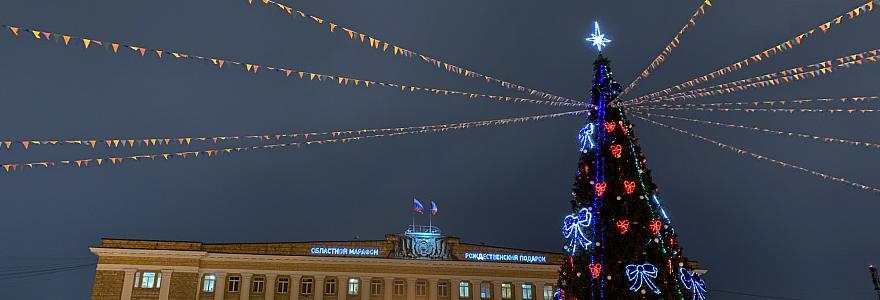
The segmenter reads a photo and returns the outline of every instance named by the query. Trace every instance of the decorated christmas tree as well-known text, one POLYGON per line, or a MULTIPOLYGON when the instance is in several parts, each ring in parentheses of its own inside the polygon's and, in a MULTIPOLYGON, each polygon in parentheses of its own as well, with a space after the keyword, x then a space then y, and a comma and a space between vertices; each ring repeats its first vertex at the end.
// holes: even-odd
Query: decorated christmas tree
POLYGON ((591 99, 592 108, 586 124, 579 134, 581 154, 571 200, 572 213, 564 218, 562 231, 567 240, 565 249, 569 256, 561 268, 556 298, 561 300, 606 299, 706 299, 704 283, 692 269, 696 265, 689 262, 683 255, 674 230, 662 206, 654 183, 634 134, 632 124, 627 120, 623 110, 614 104, 622 88, 614 80, 608 61, 600 54, 594 65, 591 99))

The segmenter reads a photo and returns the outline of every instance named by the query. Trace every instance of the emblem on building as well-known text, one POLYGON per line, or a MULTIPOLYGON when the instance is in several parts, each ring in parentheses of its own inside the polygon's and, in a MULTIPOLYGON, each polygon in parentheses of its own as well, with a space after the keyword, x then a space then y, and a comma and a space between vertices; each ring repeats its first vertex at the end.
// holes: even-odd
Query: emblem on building
POLYGON ((446 242, 441 235, 439 228, 432 226, 425 226, 411 225, 406 231, 395 245, 394 254, 396 257, 416 259, 450 259, 450 253, 446 242))

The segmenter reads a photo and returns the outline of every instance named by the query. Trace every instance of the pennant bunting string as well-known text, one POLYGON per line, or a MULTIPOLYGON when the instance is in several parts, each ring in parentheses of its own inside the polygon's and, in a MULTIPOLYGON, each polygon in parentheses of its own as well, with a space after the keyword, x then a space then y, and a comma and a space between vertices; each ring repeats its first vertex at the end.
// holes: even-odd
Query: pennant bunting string
POLYGON ((54 37, 63 37, 67 40, 81 40, 87 49, 92 44, 102 45, 116 53, 120 47, 130 49, 135 53, 145 56, 154 54, 159 58, 165 57, 175 59, 186 59, 209 63, 221 70, 224 66, 235 65, 241 67, 244 72, 257 74, 261 68, 288 77, 304 80, 331 83, 343 86, 360 86, 367 88, 374 86, 379 86, 396 90, 401 92, 463 97, 470 99, 478 98, 505 102, 538 104, 554 106, 585 107, 590 106, 584 102, 571 103, 549 100, 542 100, 477 93, 400 84, 382 82, 337 75, 322 74, 282 67, 267 66, 224 59, 194 55, 166 50, 162 50, 113 42, 108 42, 69 35, 65 35, 24 28, 1 25, 5 28, 16 28, 16 32, 22 31, 33 33, 39 39, 40 33, 44 33, 54 37))
POLYGON ((819 33, 827 33, 833 26, 841 24, 845 21, 854 19, 867 13, 872 12, 880 5, 880 0, 870 0, 865 3, 847 12, 794 37, 760 52, 754 54, 734 63, 707 74, 696 77, 680 84, 625 101, 627 102, 647 100, 672 93, 672 92, 694 87, 700 84, 729 74, 744 68, 752 64, 760 63, 774 55, 798 46, 806 39, 819 33))
MULTIPOLYGON (((746 106, 750 107, 765 106, 769 106, 773 107, 782 106, 790 104, 821 103, 836 103, 859 102, 880 100, 880 96, 866 96, 862 97, 853 97, 831 98, 804 99, 790 100, 766 100, 746 102, 730 102, 708 103, 694 103, 672 104, 648 105, 645 107, 672 107, 676 108, 687 107, 710 107, 733 106, 746 106)), ((637 108, 641 106, 633 106, 637 108)))
POLYGON ((873 113, 880 112, 880 109, 864 109, 842 108, 717 108, 711 107, 707 108, 699 107, 629 107, 626 109, 635 111, 654 110, 692 111, 723 112, 759 112, 782 113, 827 113, 831 114, 838 113, 845 113, 849 114, 858 113, 873 113))
MULTIPOLYGON (((461 127, 476 126, 482 124, 501 124, 512 122, 539 120, 545 118, 553 118, 569 114, 568 112, 558 114, 544 115, 516 118, 512 118, 444 124, 372 129, 360 129, 316 132, 282 133, 261 134, 257 135, 209 136, 194 137, 190 136, 167 137, 161 138, 152 137, 146 138, 63 139, 43 139, 9 140, 0 141, 0 148, 11 149, 19 146, 26 150, 38 146, 50 146, 79 145, 93 149, 97 147, 116 148, 143 146, 187 145, 196 144, 215 144, 242 140, 279 141, 283 139, 300 139, 307 140, 319 137, 333 137, 354 136, 368 134, 378 134, 436 129, 441 129, 449 127, 461 127)), ((575 111, 579 113, 584 111, 575 111)))
POLYGON ((726 83, 704 88, 697 89, 660 97, 650 100, 645 100, 620 104, 623 106, 637 106, 646 103, 655 103, 665 101, 676 101, 676 99, 692 99, 709 96, 728 94, 746 90, 751 88, 773 86, 816 77, 832 73, 843 68, 848 68, 855 65, 861 65, 867 62, 875 63, 880 61, 880 49, 875 49, 799 67, 787 69, 782 71, 762 75, 726 83))
POLYGON ((634 88, 635 88, 640 80, 648 78, 659 65, 663 63, 671 52, 681 44, 681 37, 688 29, 696 26, 696 21, 698 17, 706 14, 706 10, 712 6, 710 0, 704 0, 688 21, 684 25, 654 60, 626 87, 619 97, 622 97, 630 92, 634 88))
POLYGON ((370 132, 387 132, 377 134, 343 137, 333 137, 326 139, 246 146, 190 151, 146 154, 127 156, 118 156, 72 160, 57 160, 21 163, 6 163, 0 164, 7 174, 27 169, 45 168, 66 166, 85 167, 91 166, 114 165, 127 161, 146 161, 180 159, 217 156, 223 154, 231 154, 245 151, 290 148, 298 148, 302 146, 341 143, 381 137, 388 137, 412 134, 419 134, 441 132, 446 132, 450 130, 490 126, 508 125, 517 123, 584 114, 588 110, 580 110, 559 113, 521 117, 459 123, 405 127, 400 127, 408 130, 388 132, 400 128, 377 129, 370 132))
POLYGON ((857 183, 845 178, 835 176, 796 165, 755 153, 741 148, 726 144, 720 142, 685 130, 652 120, 643 116, 638 113, 634 113, 634 116, 654 125, 669 129, 682 134, 690 136, 699 140, 713 144, 722 149, 731 151, 742 155, 746 155, 758 160, 764 160, 783 167, 793 169, 825 179, 846 184, 859 189, 875 192, 880 192, 880 188, 857 183))
POLYGON ((795 133, 757 127, 744 125, 718 122, 668 115, 649 113, 644 113, 645 116, 650 117, 660 117, 677 120, 692 122, 702 124, 731 128, 743 129, 777 135, 802 138, 810 140, 832 143, 849 144, 847 145, 859 146, 876 149, 880 149, 880 144, 875 143, 829 137, 818 136, 810 134, 800 133, 795 133))
POLYGON ((363 44, 371 48, 396 56, 411 58, 433 65, 437 69, 467 77, 482 79, 489 83, 493 83, 498 84, 505 88, 514 90, 546 100, 576 104, 584 102, 555 95, 507 81, 491 76, 476 72, 470 69, 451 64, 412 50, 404 48, 387 41, 379 39, 365 33, 361 33, 333 22, 324 18, 309 14, 273 0, 263 0, 264 6, 278 8, 283 13, 285 13, 295 18, 300 17, 307 21, 319 26, 327 26, 328 32, 342 34, 350 40, 363 44))

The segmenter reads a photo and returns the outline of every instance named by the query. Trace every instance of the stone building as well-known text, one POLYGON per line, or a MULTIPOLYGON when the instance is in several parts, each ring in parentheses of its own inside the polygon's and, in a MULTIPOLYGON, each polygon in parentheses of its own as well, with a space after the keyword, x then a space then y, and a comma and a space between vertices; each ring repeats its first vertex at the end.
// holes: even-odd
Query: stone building
POLYGON ((559 254, 462 243, 455 237, 442 236, 438 228, 427 226, 410 226, 404 234, 389 234, 384 240, 360 241, 216 244, 194 242, 103 239, 100 246, 90 249, 98 258, 92 296, 93 300, 159 299, 190 300, 254 299, 271 300, 551 300, 563 255, 559 254))

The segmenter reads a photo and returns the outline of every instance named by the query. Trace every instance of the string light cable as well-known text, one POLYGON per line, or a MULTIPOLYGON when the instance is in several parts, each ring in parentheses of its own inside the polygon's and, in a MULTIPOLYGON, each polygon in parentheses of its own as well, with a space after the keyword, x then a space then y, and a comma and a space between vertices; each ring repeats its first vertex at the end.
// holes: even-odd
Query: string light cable
MULTIPOLYGON (((647 106, 645 107, 664 107, 668 108, 697 107, 720 107, 727 106, 750 107, 766 106, 777 107, 792 104, 801 104, 812 103, 816 104, 835 103, 856 103, 880 100, 880 96, 863 96, 859 97, 822 98, 806 99, 801 99, 787 100, 783 99, 771 100, 763 100, 743 102, 728 102, 706 103, 694 103, 672 104, 663 104, 647 106)), ((633 106, 637 108, 642 106, 633 106)))
MULTIPOLYGON (((500 85, 505 88, 514 90, 544 99, 552 101, 556 101, 573 104, 583 104, 583 101, 574 100, 564 97, 555 95, 507 81, 498 78, 473 71, 469 68, 457 66, 409 49, 404 48, 388 41, 379 39, 369 34, 363 33, 335 23, 331 20, 304 12, 274 0, 257 0, 269 7, 275 7, 279 9, 283 12, 295 18, 298 16, 315 22, 313 24, 328 28, 331 33, 347 34, 349 39, 358 42, 362 44, 369 43, 369 47, 387 53, 390 51, 396 56, 400 56, 410 58, 418 58, 418 60, 432 65, 439 69, 443 69, 448 72, 471 78, 478 78, 483 79, 488 83, 495 83, 500 85)), ((248 0, 248 4, 253 4, 255 0, 248 0)))
POLYGON ((755 153, 748 150, 720 142, 716 140, 682 129, 653 120, 643 116, 637 112, 633 112, 634 116, 651 124, 672 130, 678 133, 690 136, 699 140, 710 143, 722 149, 731 151, 738 154, 748 156, 758 160, 766 161, 787 168, 793 169, 828 180, 846 184, 859 189, 880 193, 880 188, 870 186, 852 181, 848 179, 831 175, 779 160, 755 153))
POLYGON ((723 67, 715 71, 693 78, 682 83, 638 97, 624 101, 627 102, 648 100, 677 91, 687 88, 691 88, 703 83, 732 73, 742 69, 752 64, 757 64, 774 55, 785 51, 800 45, 808 38, 820 33, 827 33, 835 26, 875 11, 876 7, 880 5, 880 0, 869 0, 863 4, 806 31, 790 39, 780 43, 765 50, 754 54, 732 64, 723 67))
POLYGON ((414 130, 325 139, 300 142, 292 142, 247 146, 188 151, 133 155, 129 156, 117 156, 72 160, 57 160, 23 163, 10 163, 0 164, 7 174, 26 169, 46 168, 68 166, 82 167, 108 165, 115 165, 127 161, 147 161, 195 158, 202 157, 213 157, 225 154, 231 154, 246 151, 291 148, 298 148, 302 146, 349 142, 384 137, 442 132, 457 129, 504 125, 584 114, 589 110, 578 110, 558 113, 521 117, 457 123, 440 125, 413 126, 414 130))
POLYGON ((661 110, 684 111, 695 111, 718 112, 744 112, 751 113, 758 112, 781 113, 821 113, 836 114, 875 113, 880 111, 880 109, 865 109, 843 108, 721 108, 685 107, 629 107, 628 110, 639 111, 661 110))
MULTIPOLYGON (((83 146, 94 149, 100 146, 112 149, 117 148, 131 148, 139 146, 157 146, 203 144, 215 144, 249 139, 263 141, 279 141, 286 139, 307 141, 316 137, 331 137, 352 136, 381 133, 389 133, 431 129, 440 129, 450 127, 470 126, 483 123, 502 122, 516 120, 522 118, 509 118, 505 119, 466 122, 446 124, 429 125, 372 129, 355 129, 332 131, 302 132, 275 133, 252 135, 230 135, 194 137, 190 136, 167 137, 129 138, 114 138, 92 139, 87 138, 71 139, 32 139, 0 141, 0 147, 4 147, 8 150, 19 148, 27 150, 37 146, 55 146, 74 145, 83 146)), ((543 118, 546 116, 525 117, 528 118, 543 118)), ((555 113, 545 117, 556 117, 555 113)))
POLYGON ((867 62, 872 62, 876 63, 880 58, 880 49, 874 49, 812 64, 757 76, 704 88, 691 90, 657 98, 650 100, 645 100, 619 104, 622 106, 636 106, 648 103, 655 103, 665 101, 673 101, 689 99, 694 99, 702 97, 734 93, 756 87, 761 87, 774 86, 829 74, 842 68, 848 68, 855 65, 861 65, 867 62))
POLYGON ((644 113, 645 116, 650 117, 659 117, 696 123, 731 128, 743 129, 782 136, 797 137, 810 140, 859 146, 876 149, 880 150, 880 144, 876 143, 859 141, 847 139, 843 139, 831 137, 826 137, 803 133, 788 132, 777 130, 744 125, 703 120, 669 115, 649 113, 644 113))
POLYGON ((0 25, 10 31, 14 36, 27 35, 32 35, 36 40, 55 41, 68 45, 73 41, 80 43, 87 49, 91 47, 101 46, 116 54, 121 49, 129 49, 143 57, 147 55, 178 60, 192 60, 211 64, 221 69, 225 66, 235 65, 247 73, 258 73, 261 69, 271 71, 286 77, 298 78, 303 80, 333 83, 343 86, 360 86, 367 88, 374 86, 380 86, 404 92, 429 94, 449 96, 459 96, 471 99, 481 98, 496 101, 501 101, 517 103, 528 103, 554 106, 589 107, 586 103, 572 103, 495 95, 425 87, 361 79, 344 76, 323 74, 294 69, 287 67, 277 67, 248 63, 225 59, 188 54, 169 50, 164 50, 133 45, 124 43, 103 41, 94 39, 71 35, 55 33, 36 29, 31 29, 8 25, 0 25))
POLYGON ((681 44, 681 37, 688 29, 696 26, 696 18, 707 13, 706 12, 707 8, 711 7, 712 5, 710 0, 703 0, 697 10, 693 13, 691 17, 678 32, 655 59, 630 83, 626 87, 619 97, 622 97, 627 94, 638 85, 639 80, 648 78, 656 68, 665 61, 669 54, 681 44))

